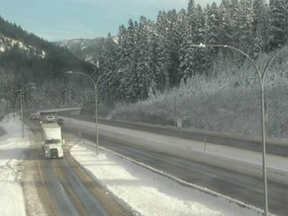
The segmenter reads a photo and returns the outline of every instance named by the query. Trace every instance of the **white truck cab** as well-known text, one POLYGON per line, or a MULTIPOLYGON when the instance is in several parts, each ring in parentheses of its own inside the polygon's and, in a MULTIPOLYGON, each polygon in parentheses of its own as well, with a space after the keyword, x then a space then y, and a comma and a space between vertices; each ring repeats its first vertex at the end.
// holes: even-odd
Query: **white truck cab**
POLYGON ((42 124, 42 146, 45 158, 62 158, 64 157, 63 144, 65 144, 65 140, 62 139, 61 127, 56 123, 44 123, 46 124, 42 124))

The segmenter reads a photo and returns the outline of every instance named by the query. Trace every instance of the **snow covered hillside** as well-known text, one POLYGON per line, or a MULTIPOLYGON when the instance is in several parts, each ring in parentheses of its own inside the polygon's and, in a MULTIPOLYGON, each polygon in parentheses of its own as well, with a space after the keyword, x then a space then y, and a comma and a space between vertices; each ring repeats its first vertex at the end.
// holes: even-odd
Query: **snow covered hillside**
POLYGON ((100 52, 102 47, 105 40, 104 38, 96 38, 94 39, 74 39, 56 42, 54 43, 57 45, 68 50, 81 59, 82 59, 88 62, 95 63, 98 61, 96 59, 100 56, 100 52))
MULTIPOLYGON (((76 56, 81 59, 94 64, 97 64, 98 59, 99 61, 100 54, 106 42, 106 38, 98 37, 100 38, 90 39, 73 39, 55 42, 54 44, 58 46, 66 49, 73 53, 76 56)), ((118 42, 118 38, 119 37, 116 36, 112 37, 114 42, 117 44, 118 42)))
MULTIPOLYGON (((151 95, 148 100, 134 104, 118 106, 114 112, 109 116, 112 118, 133 121, 145 122, 159 124, 166 124, 175 125, 176 119, 181 118, 184 127, 248 135, 255 137, 260 137, 261 127, 260 90, 260 86, 257 74, 253 68, 248 62, 239 68, 235 63, 222 60, 213 66, 212 75, 208 77, 199 75, 195 76, 188 80, 186 84, 182 83, 181 86, 163 94, 151 95)), ((269 138, 283 138, 288 139, 288 132, 287 128, 288 122, 288 98, 287 94, 288 88, 288 60, 287 54, 273 63, 267 74, 267 78, 265 84, 266 88, 267 126, 267 130, 269 138)), ((268 61, 271 56, 267 55, 262 55, 258 62, 261 68, 268 61)))
POLYGON ((40 58, 44 58, 46 57, 46 53, 45 51, 24 43, 18 40, 3 36, 0 32, 0 53, 4 53, 9 50, 17 48, 21 51, 25 53, 29 56, 36 56, 40 58))

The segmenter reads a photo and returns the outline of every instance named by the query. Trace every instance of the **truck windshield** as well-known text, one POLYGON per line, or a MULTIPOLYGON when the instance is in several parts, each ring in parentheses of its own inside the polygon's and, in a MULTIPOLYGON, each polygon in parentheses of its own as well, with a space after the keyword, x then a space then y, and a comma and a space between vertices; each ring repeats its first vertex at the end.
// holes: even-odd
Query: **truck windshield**
POLYGON ((53 139, 49 140, 46 140, 46 144, 51 144, 60 143, 60 139, 53 139))

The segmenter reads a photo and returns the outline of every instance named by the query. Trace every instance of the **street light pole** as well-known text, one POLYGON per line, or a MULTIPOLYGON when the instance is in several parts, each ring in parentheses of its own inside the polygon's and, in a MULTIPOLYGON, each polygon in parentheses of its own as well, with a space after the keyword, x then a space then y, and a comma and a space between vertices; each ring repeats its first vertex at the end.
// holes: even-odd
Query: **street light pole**
POLYGON ((103 76, 99 77, 96 83, 95 82, 92 77, 87 74, 82 72, 68 71, 67 70, 66 74, 77 74, 85 76, 90 79, 94 86, 95 100, 95 125, 96 147, 96 155, 100 154, 99 153, 99 143, 98 126, 98 84, 100 80, 103 76))
POLYGON ((27 86, 31 85, 35 85, 35 83, 28 83, 21 88, 21 89, 15 91, 18 92, 16 91, 20 92, 20 103, 21 113, 22 129, 22 138, 24 138, 24 107, 23 103, 24 91, 27 86))
MULTIPOLYGON (((95 100, 96 101, 95 104, 96 104, 95 106, 95 110, 96 126, 97 124, 96 130, 97 138, 96 136, 96 141, 98 146, 97 146, 99 149, 99 139, 98 130, 99 132, 98 127, 98 84, 100 80, 101 80, 104 75, 100 76, 102 77, 99 77, 96 83, 95 88, 95 95, 96 93, 95 100)), ((97 156, 98 154, 98 149, 97 151, 97 156)))
POLYGON ((23 111, 24 113, 23 108, 23 102, 22 89, 20 92, 20 102, 21 106, 20 104, 21 108, 21 114, 22 128, 22 138, 24 138, 24 115, 23 111))
POLYGON ((250 56, 241 50, 235 47, 227 45, 210 45, 202 44, 198 45, 193 45, 193 47, 199 48, 212 47, 227 48, 238 52, 245 56, 250 62, 253 66, 258 75, 260 84, 261 94, 261 102, 262 124, 262 149, 263 147, 262 154, 262 169, 263 173, 264 195, 264 216, 268 216, 268 198, 267 179, 266 158, 266 123, 265 96, 265 79, 267 71, 269 67, 273 61, 279 54, 288 49, 287 47, 282 49, 275 54, 268 62, 265 67, 263 73, 261 73, 257 65, 250 56))

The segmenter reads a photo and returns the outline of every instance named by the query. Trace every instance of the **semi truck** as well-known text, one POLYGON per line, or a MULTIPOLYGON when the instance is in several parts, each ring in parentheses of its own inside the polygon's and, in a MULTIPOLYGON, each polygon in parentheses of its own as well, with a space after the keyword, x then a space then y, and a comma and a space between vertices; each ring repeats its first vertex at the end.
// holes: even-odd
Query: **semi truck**
POLYGON ((61 127, 56 123, 43 123, 42 125, 41 123, 42 129, 42 147, 45 158, 63 158, 64 156, 63 145, 65 144, 65 140, 63 139, 62 138, 61 127))

